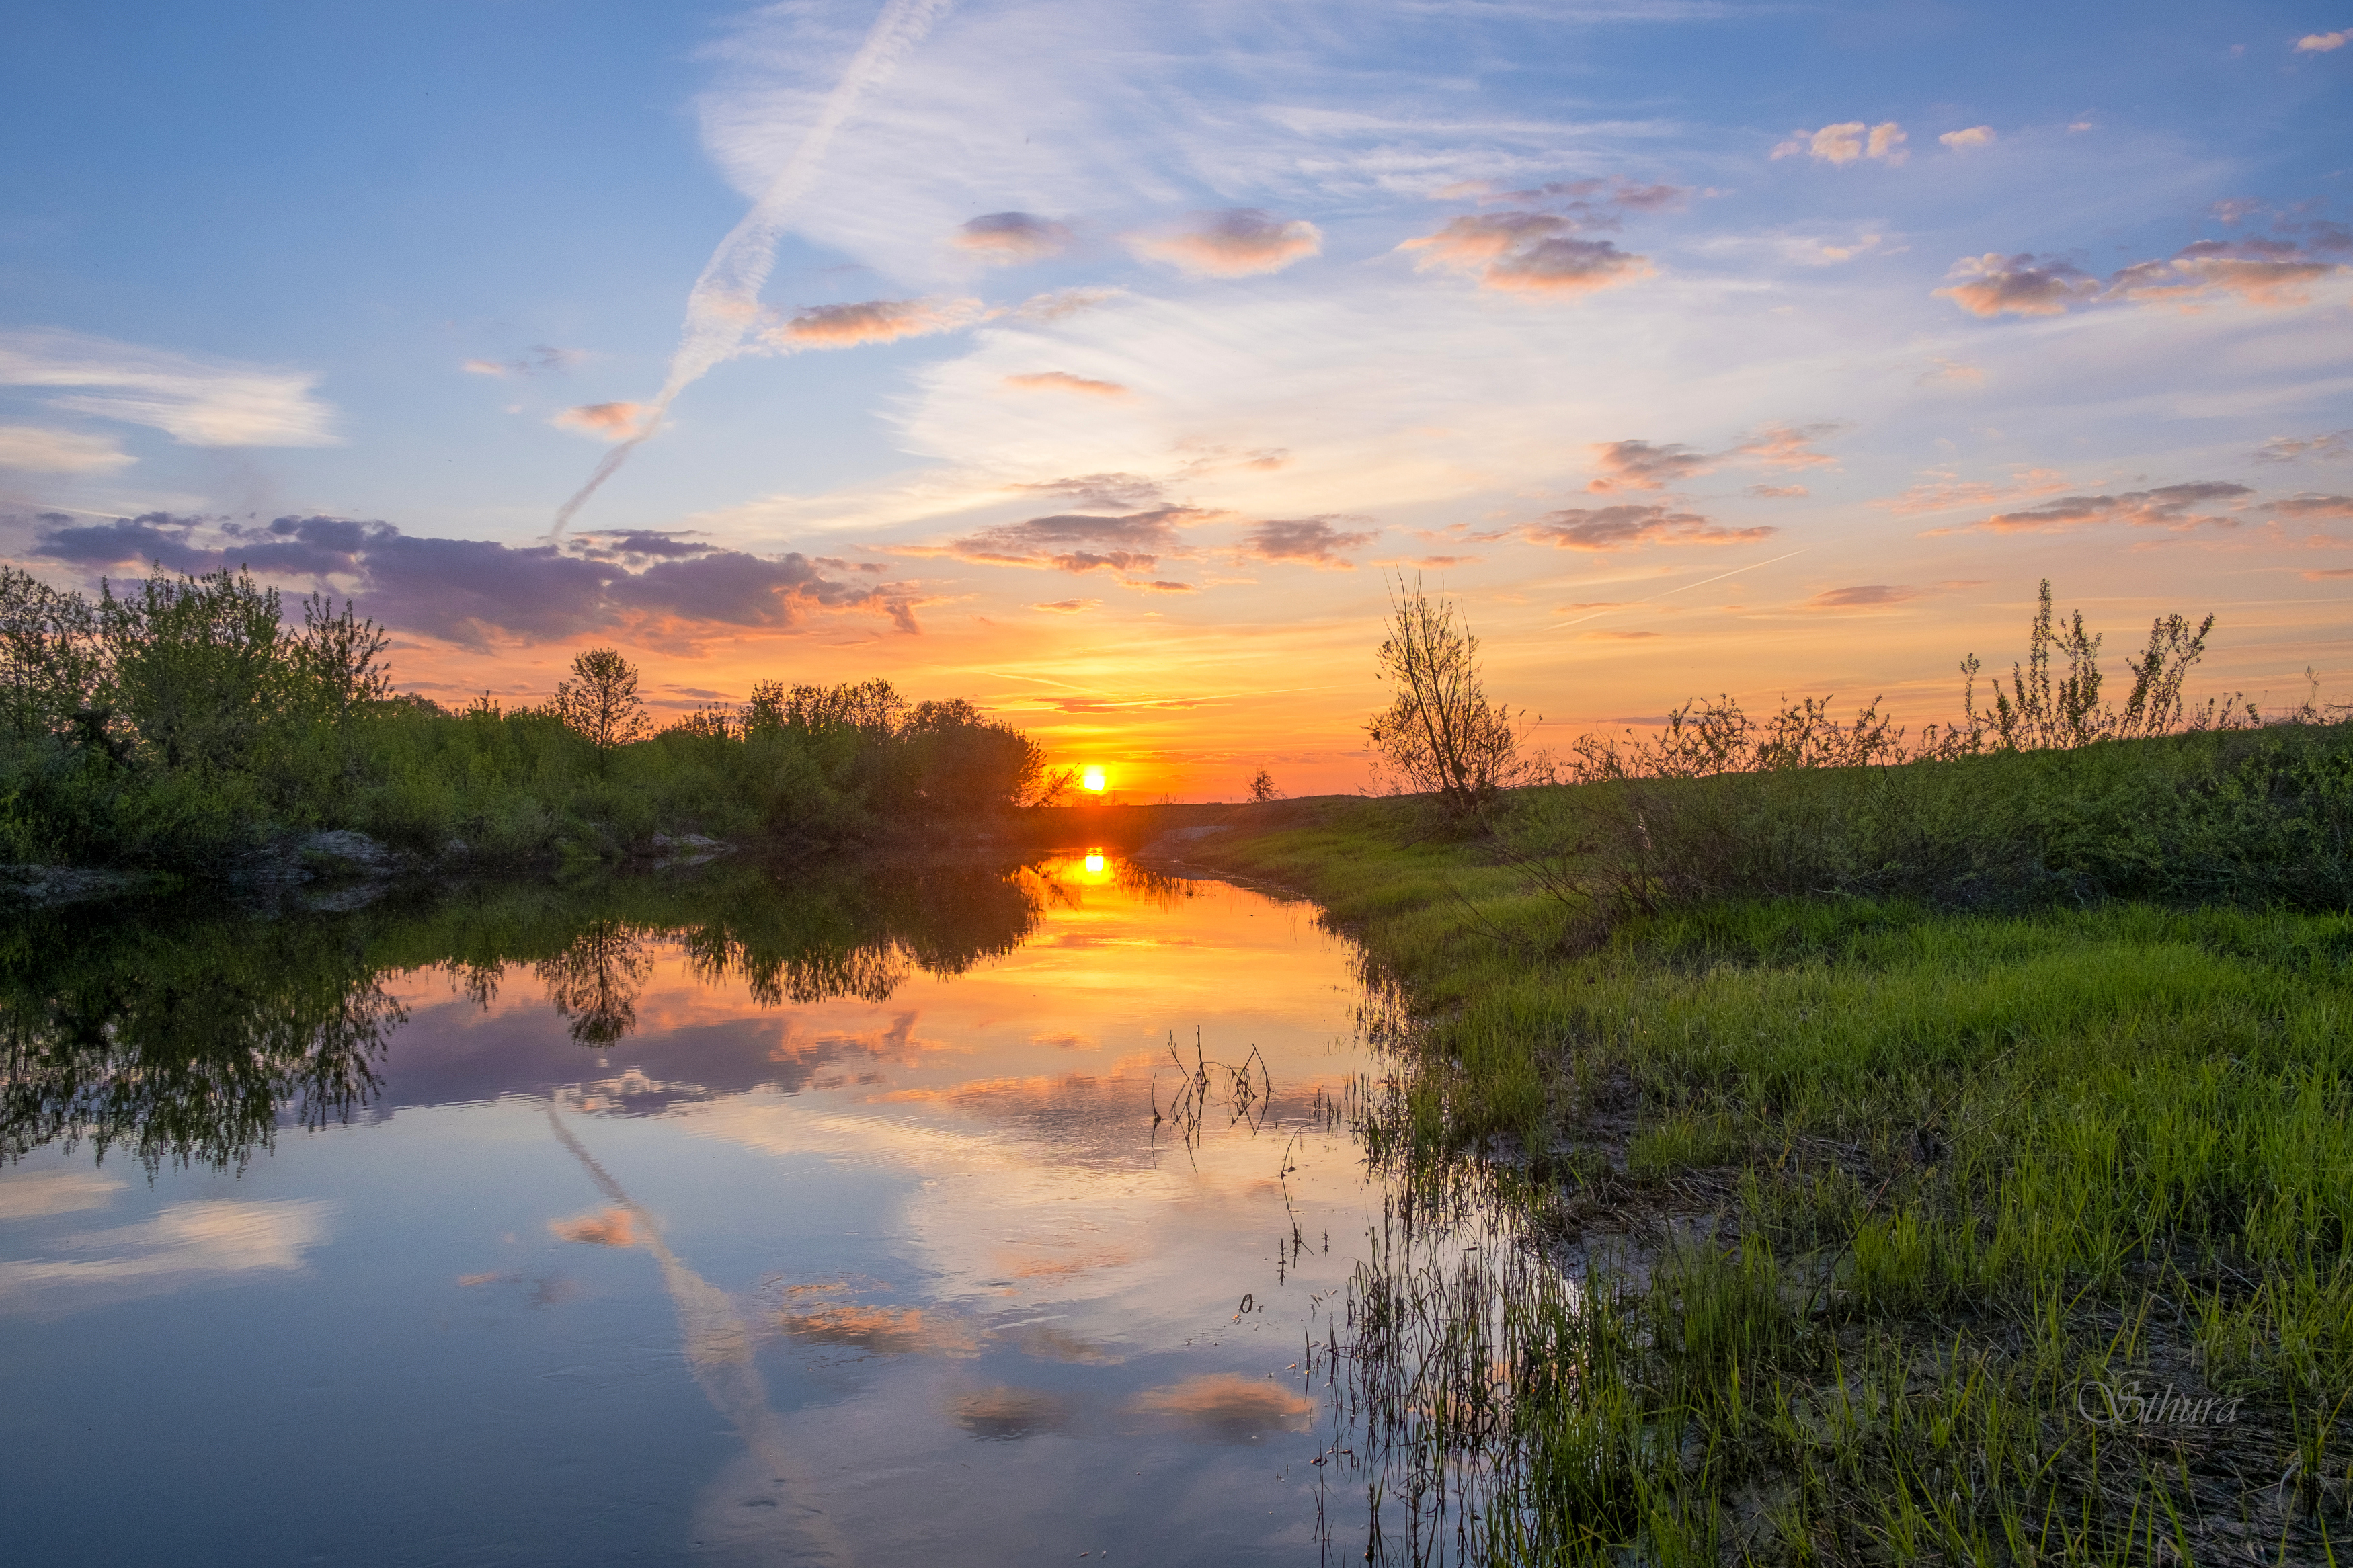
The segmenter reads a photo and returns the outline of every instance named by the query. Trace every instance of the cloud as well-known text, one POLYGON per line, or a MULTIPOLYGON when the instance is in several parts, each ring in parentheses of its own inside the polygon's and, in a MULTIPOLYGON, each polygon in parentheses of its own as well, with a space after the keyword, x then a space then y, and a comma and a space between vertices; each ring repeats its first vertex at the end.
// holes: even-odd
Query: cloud
POLYGON ((0 331, 0 385, 81 389, 48 399, 58 408, 162 429, 181 444, 209 447, 321 447, 337 444, 332 409, 311 395, 319 377, 310 373, 196 358, 57 329, 0 331))
POLYGON ((976 1437, 997 1440, 1015 1440, 1036 1433, 1061 1431, 1072 1422, 1067 1397, 1056 1393, 999 1386, 960 1394, 950 1402, 950 1411, 956 1424, 976 1437))
POLYGON ((186 574, 248 566, 264 579, 336 587, 385 624, 471 647, 486 647, 495 638, 558 639, 618 627, 675 624, 782 630, 793 628, 809 609, 868 609, 889 615, 904 631, 915 629, 903 594, 886 585, 855 586, 828 579, 799 552, 766 558, 652 532, 586 536, 573 543, 512 546, 497 542, 411 536, 386 523, 321 516, 280 518, 265 525, 212 524, 164 512, 94 523, 59 522, 37 536, 29 553, 93 571, 142 571, 152 562, 186 574))
POLYGON ((839 349, 944 332, 968 326, 984 313, 978 301, 967 299, 883 300, 807 307, 765 334, 767 342, 785 349, 839 349))
POLYGON ((2057 493, 2067 489, 2068 481, 2059 471, 2038 468, 2018 468, 2008 484, 1961 480, 1950 471, 1931 471, 1924 480, 1912 486, 1902 495, 1873 502, 1899 515, 1912 515, 1993 504, 2010 500, 2057 493))
POLYGON ((1808 608, 1832 610, 1879 607, 1899 604, 1919 597, 1922 591, 1906 585, 1868 584, 1827 590, 1813 596, 1805 603, 1808 608))
POLYGON ((1804 153, 1818 161, 1842 166, 1866 157, 1899 165, 1909 157, 1905 146, 1909 138, 1897 122, 1890 121, 1868 128, 1862 121, 1825 125, 1817 131, 1799 130, 1772 150, 1771 157, 1777 159, 1804 153))
POLYGON ((1020 320, 1049 322, 1060 321, 1098 307, 1118 294, 1120 290, 1100 288, 1071 288, 1033 297, 1013 310, 1012 315, 1020 320))
POLYGON ((1621 630, 1596 629, 1579 634, 1581 638, 1588 640, 1625 641, 1651 640, 1662 637, 1665 634, 1653 630, 1621 630))
POLYGON ((1301 562, 1324 567, 1345 568, 1353 566, 1343 552, 1361 547, 1377 536, 1379 528, 1348 531, 1335 526, 1335 519, 1328 515, 1292 520, 1270 520, 1259 522, 1245 531, 1240 542, 1242 553, 1259 560, 1301 562))
POLYGON ((1485 287, 1514 291, 1566 294, 1588 292, 1653 276, 1655 269, 1646 257, 1620 251, 1609 241, 1555 238, 1543 240, 1508 255, 1486 268, 1480 278, 1485 287))
POLYGON ((1411 563, 1423 568, 1444 569, 1461 565, 1480 563, 1484 558, 1477 555, 1433 555, 1414 559, 1411 563))
POLYGON ((2304 579, 2316 581, 2353 578, 2353 567, 2306 570, 2300 574, 2304 579))
POLYGON ((652 412, 651 405, 634 402, 618 401, 573 406, 550 417, 550 425, 610 441, 628 440, 637 436, 652 412))
POLYGON ((2280 437, 2268 439, 2253 456, 2258 460, 2269 462, 2291 462, 2308 458, 2325 460, 2353 457, 2353 428, 2304 438, 2280 437))
POLYGON ((1168 264, 1195 276, 1236 277, 1275 272, 1322 250, 1322 235, 1315 226, 1303 220, 1282 221, 1259 209, 1230 209, 1195 215, 1186 226, 1128 236, 1128 244, 1141 256, 1168 264))
POLYGON ((2297 39, 2294 47, 2297 53, 2322 53, 2333 51, 2343 47, 2353 38, 2353 27, 2332 32, 2306 35, 2297 39))
POLYGON ((1045 259, 1063 250, 1072 238, 1071 229, 1060 224, 1023 212, 1009 211, 976 217, 960 226, 953 242, 957 247, 994 265, 1013 265, 1045 259))
POLYGON ((1398 248, 1422 251, 1417 269, 1442 267, 1475 272, 1524 246, 1574 230, 1577 226, 1570 219, 1555 214, 1534 212, 1459 215, 1433 234, 1408 239, 1398 248))
POLYGON ((1205 520, 1213 514, 1181 506, 1164 505, 1145 510, 1115 515, 1069 513, 1038 518, 986 529, 950 542, 946 550, 961 559, 985 563, 1053 569, 1078 574, 1107 569, 1123 577, 1151 572, 1162 556, 1186 552, 1178 525, 1205 520))
POLYGON ((1541 521, 1517 531, 1529 541, 1577 550, 1607 551, 1649 544, 1728 544, 1748 542, 1769 537, 1778 530, 1767 525, 1741 529, 1722 527, 1703 515, 1673 510, 1662 504, 1627 504, 1596 509, 1571 509, 1553 512, 1541 521))
POLYGON ((2267 502, 2257 510, 2264 514, 2296 521, 2353 521, 2353 497, 2308 493, 2267 502))
POLYGON ((1944 146, 1958 151, 1992 145, 1997 140, 1997 134, 1989 125, 1979 125, 1940 134, 1938 140, 1944 146))
POLYGON ((568 373, 586 356, 581 352, 545 345, 533 345, 527 351, 527 356, 507 361, 468 359, 462 363, 461 369, 467 373, 495 377, 537 376, 544 374, 568 373))
POLYGON ((1602 473, 1585 487, 1592 494, 1630 489, 1659 490, 1709 470, 1715 459, 1681 443, 1654 444, 1645 441, 1630 439, 1591 446, 1602 473))
POLYGON ((111 1300, 169 1292, 207 1279, 269 1271, 291 1272, 305 1267, 305 1252, 327 1241, 330 1205, 319 1201, 202 1199, 169 1205, 149 1221, 66 1237, 50 1245, 54 1257, 21 1257, 0 1261, 0 1307, 47 1312, 111 1300))
POLYGON ((1073 502, 1081 506, 1117 510, 1140 510, 1158 503, 1163 500, 1162 487, 1155 481, 1130 473, 1112 472, 1018 484, 1010 488, 1020 493, 1048 496, 1073 502))
POLYGON ((1769 425, 1734 449, 1736 454, 1751 458, 1776 468, 1797 469, 1817 467, 1834 467, 1837 459, 1812 449, 1810 444, 1837 433, 1845 426, 1835 423, 1818 423, 1800 426, 1769 425))
POLYGON ((1026 390, 1058 391, 1104 398, 1120 398, 1129 395, 1129 388, 1117 383, 1083 377, 1059 371, 1007 375, 1004 379, 1005 385, 1026 390))
POLYGON ((1780 486, 1757 484, 1746 487, 1743 493, 1753 498, 1765 499, 1792 499, 1808 497, 1810 493, 1809 488, 1801 484, 1780 486))
POLYGON ((1263 1433, 1305 1429, 1314 1408, 1314 1401, 1290 1388, 1266 1380, 1247 1378, 1232 1373, 1204 1374, 1170 1385, 1146 1390, 1134 1396, 1134 1407, 1139 1411, 1173 1417, 1214 1438, 1230 1442, 1247 1441, 1263 1433))
POLYGON ((1934 359, 1935 369, 1925 372, 1917 378, 1915 384, 1926 386, 1930 385, 1977 386, 1984 383, 1984 371, 1978 365, 1937 357, 1934 359))
MULTIPOLYGON (((1958 260, 1949 274, 1949 286, 1932 291, 1977 315, 2056 315, 2074 306, 2116 303, 2192 305, 2216 297, 2235 297, 2255 305, 2278 308, 2308 303, 2310 285, 2349 270, 2344 264, 2319 258, 2313 251, 2287 239, 2251 237, 2233 240, 2199 240, 2169 258, 2135 263, 2101 280, 2070 263, 2022 254, 2006 258, 1995 253, 1958 260)), ((2321 231, 2316 248, 2337 249, 2334 232, 2321 231)))
POLYGON ((1935 297, 1947 298, 1979 317, 1993 317, 2006 312, 2025 315, 2056 315, 2072 306, 2099 300, 2102 287, 2096 279, 2063 260, 2040 261, 2029 253, 2005 258, 1994 253, 1958 260, 1947 277, 1955 281, 1932 292, 1935 297))
POLYGON ((0 1179, 0 1220, 16 1220, 111 1206, 115 1194, 126 1188, 127 1182, 89 1171, 52 1170, 16 1173, 0 1179))
POLYGON ((1998 513, 1958 528, 1931 531, 1937 534, 1978 531, 2000 532, 2051 531, 2107 522, 2182 529, 2206 524, 2227 528, 2238 526, 2239 519, 2218 514, 2199 514, 2197 509, 2253 493, 2250 487, 2219 480, 2184 483, 2105 496, 2069 495, 2037 508, 2009 513, 1998 513))
POLYGON ((1080 614, 1100 607, 1102 600, 1090 598, 1074 598, 1029 605, 1026 608, 1035 611, 1060 614, 1080 614))
POLYGON ((35 426, 0 426, 0 469, 46 473, 105 473, 116 470, 137 461, 105 437, 35 426))

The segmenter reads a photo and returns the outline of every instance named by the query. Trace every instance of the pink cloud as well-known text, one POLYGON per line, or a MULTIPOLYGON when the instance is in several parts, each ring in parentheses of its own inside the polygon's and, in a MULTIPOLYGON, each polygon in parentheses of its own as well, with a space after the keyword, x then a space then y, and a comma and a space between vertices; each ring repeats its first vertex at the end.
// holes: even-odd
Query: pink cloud
POLYGON ((1121 398, 1129 395, 1129 388, 1116 383, 1082 377, 1059 371, 1008 375, 1003 379, 1006 385, 1026 390, 1058 391, 1104 398, 1121 398))
POLYGON ((1792 499, 1808 497, 1810 493, 1809 488, 1803 485, 1778 486, 1758 484, 1746 487, 1743 493, 1751 497, 1762 499, 1792 499))
POLYGON ((1752 542, 1770 536, 1778 531, 1768 525, 1736 530, 1721 526, 1701 514, 1673 510, 1662 504, 1625 504, 1594 509, 1570 509, 1553 512, 1541 521, 1517 531, 1529 541, 1567 549, 1607 551, 1651 544, 1728 544, 1752 542))
POLYGON ((2309 437, 2274 437, 2266 440, 2255 455, 2258 459, 2272 462, 2293 462, 2306 458, 2328 459, 2353 456, 2353 428, 2309 437))
POLYGON ((2200 515, 2195 509, 2253 493, 2248 486, 2204 480, 2105 496, 2072 495, 2030 510, 1992 515, 1960 528, 1931 531, 1936 534, 1978 531, 2002 532, 2055 531, 2081 526, 2115 522, 2182 530, 2206 524, 2225 528, 2237 527, 2239 518, 2211 513, 2200 515))
POLYGON ((1322 235, 1315 226, 1303 220, 1281 221, 1258 209, 1232 209, 1197 215, 1187 226, 1129 237, 1129 245, 1145 258, 1167 263, 1195 276, 1238 277, 1275 272, 1321 251, 1322 235))
POLYGON ((2299 37, 2295 46, 2295 52, 2322 53, 2333 51, 2343 47, 2349 41, 2353 41, 2353 27, 2332 32, 2308 35, 2299 37))
POLYGON ((560 427, 607 440, 619 441, 637 436, 652 409, 649 405, 632 402, 611 402, 570 407, 554 416, 550 422, 560 427))
POLYGON ((1919 597, 1921 591, 1909 585, 1867 584, 1829 590, 1817 594, 1805 603, 1807 608, 1829 610, 1873 608, 1896 605, 1919 597))
POLYGON ((1997 134, 1990 126, 1979 125, 1940 134, 1938 140, 1944 146, 1957 151, 1992 145, 1997 141, 1997 134))
POLYGON ((2298 521, 2353 521, 2353 497, 2308 493, 2268 502, 2257 510, 2272 516, 2298 521))
POLYGON ((1064 250, 1072 237, 1070 229, 1060 224, 1023 212, 1004 212, 974 218, 960 226, 952 241, 957 247, 992 265, 1013 265, 1043 259, 1064 250))
MULTIPOLYGON (((2200 240, 2167 259, 2139 262, 2119 270, 2104 282, 2067 262, 2024 254, 2005 258, 1994 253, 1960 259, 1947 276, 1954 281, 1933 292, 1983 318, 2003 314, 2055 315, 2079 305, 2116 303, 2193 305, 2212 299, 2232 296, 2255 305, 2277 308, 2309 303, 2309 286, 2350 270, 2288 239, 2252 237, 2232 240, 2200 240)), ((2338 234, 2324 226, 2314 242, 2323 249, 2338 249, 2338 234)))
POLYGON ((2065 477, 2054 470, 2033 468, 2016 469, 2010 481, 2005 484, 1960 480, 1951 472, 1935 472, 1900 496, 1873 502, 1900 516, 1938 512, 1966 507, 1994 505, 2008 500, 2056 493, 2068 488, 2065 477))
POLYGON ((1620 251, 1611 242, 1552 237, 1512 254, 1489 266, 1481 277, 1484 287, 1506 290, 1568 295, 1588 292, 1648 278, 1656 270, 1646 257, 1620 251))
POLYGON ((1630 489, 1658 490, 1708 470, 1714 461, 1704 454, 1677 442, 1657 445, 1639 439, 1593 445, 1597 464, 1603 472, 1585 488, 1593 494, 1630 489))
POLYGON ((786 349, 838 349, 948 331, 969 324, 982 314, 979 302, 969 300, 871 300, 867 302, 807 307, 768 333, 769 341, 786 349))
POLYGON ((1799 130, 1772 150, 1771 158, 1778 159, 1802 153, 1839 167, 1867 157, 1899 165, 1908 158, 1907 135, 1897 122, 1890 121, 1869 127, 1860 121, 1827 125, 1816 131, 1799 130))
POLYGON ((1768 426, 1734 449, 1737 454, 1752 458, 1772 467, 1788 470, 1836 465, 1833 458, 1812 449, 1810 443, 1836 433, 1842 426, 1833 424, 1818 424, 1800 426, 1768 426))

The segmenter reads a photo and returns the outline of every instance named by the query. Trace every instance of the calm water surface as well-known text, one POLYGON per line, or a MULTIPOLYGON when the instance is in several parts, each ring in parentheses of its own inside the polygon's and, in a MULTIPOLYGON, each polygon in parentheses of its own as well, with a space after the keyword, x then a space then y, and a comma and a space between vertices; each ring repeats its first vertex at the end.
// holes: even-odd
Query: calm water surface
POLYGON ((1305 909, 1219 884, 1166 884, 1100 856, 1071 856, 1014 870, 957 866, 786 880, 738 867, 578 893, 497 889, 434 906, 121 923, 47 916, 9 937, 0 1246, 0 1453, 10 1561, 28 1563, 592 1563, 705 1558, 765 1563, 1308 1563, 1319 1558, 1314 1459, 1331 1435, 1301 1365, 1382 1205, 1336 1107, 1359 1072, 1355 955, 1305 909), (1215 1071, 1198 1139, 1167 1121, 1197 1033, 1208 1061, 1250 1065, 1251 1092, 1215 1071))

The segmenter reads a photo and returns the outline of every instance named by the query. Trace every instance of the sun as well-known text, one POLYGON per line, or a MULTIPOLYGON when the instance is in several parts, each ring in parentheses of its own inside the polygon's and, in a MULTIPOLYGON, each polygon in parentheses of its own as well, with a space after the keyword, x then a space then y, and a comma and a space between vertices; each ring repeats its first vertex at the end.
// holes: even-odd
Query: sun
POLYGON ((1100 767, 1090 766, 1083 770, 1082 781, 1083 788, 1088 792, 1100 793, 1105 789, 1105 777, 1103 770, 1100 767))

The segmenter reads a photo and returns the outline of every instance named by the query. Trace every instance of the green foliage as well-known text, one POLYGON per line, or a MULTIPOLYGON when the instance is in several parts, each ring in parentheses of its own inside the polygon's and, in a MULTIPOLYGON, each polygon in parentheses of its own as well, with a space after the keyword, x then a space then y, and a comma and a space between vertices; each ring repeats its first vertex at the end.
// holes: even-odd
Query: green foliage
POLYGON ((762 681, 744 709, 709 709, 653 735, 628 661, 612 648, 584 651, 545 710, 504 710, 486 696, 454 714, 420 697, 390 695, 384 631, 322 596, 305 600, 301 628, 284 626, 278 595, 242 574, 178 578, 160 572, 119 594, 108 584, 95 604, 0 568, 0 861, 232 869, 301 831, 358 828, 420 856, 491 864, 604 860, 649 848, 659 834, 776 835, 833 842, 874 835, 886 826, 957 826, 1045 795, 1042 756, 1029 738, 960 701, 910 704, 883 680, 828 688, 762 681))

